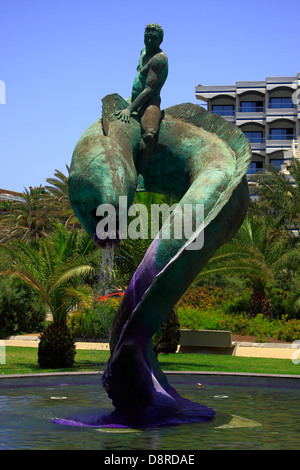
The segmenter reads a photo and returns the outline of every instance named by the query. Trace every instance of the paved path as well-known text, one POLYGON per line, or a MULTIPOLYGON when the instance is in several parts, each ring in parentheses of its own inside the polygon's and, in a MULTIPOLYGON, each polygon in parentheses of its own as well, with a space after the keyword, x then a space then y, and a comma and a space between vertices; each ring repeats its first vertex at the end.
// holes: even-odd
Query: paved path
MULTIPOLYGON (((8 339, 1 341, 4 341, 5 346, 10 346, 33 347, 38 347, 39 341, 39 335, 25 335, 23 336, 12 336, 8 339)), ((77 349, 90 350, 109 350, 109 344, 104 342, 84 342, 80 341, 75 343, 77 349)))
MULTIPOLYGON (((235 356, 243 357, 261 357, 268 358, 295 359, 300 359, 300 344, 284 343, 260 343, 236 342, 235 356)), ((6 346, 37 347, 39 342, 39 338, 38 335, 24 335, 22 336, 12 336, 7 340, 2 340, 6 346)), ((78 350, 109 350, 109 345, 105 342, 84 342, 80 341, 75 343, 78 350)))
POLYGON ((235 355, 241 357, 256 357, 269 358, 290 359, 290 360, 294 359, 296 354, 296 358, 300 359, 300 350, 299 345, 295 345, 288 343, 287 344, 283 343, 242 343, 242 346, 240 343, 236 345, 235 355))

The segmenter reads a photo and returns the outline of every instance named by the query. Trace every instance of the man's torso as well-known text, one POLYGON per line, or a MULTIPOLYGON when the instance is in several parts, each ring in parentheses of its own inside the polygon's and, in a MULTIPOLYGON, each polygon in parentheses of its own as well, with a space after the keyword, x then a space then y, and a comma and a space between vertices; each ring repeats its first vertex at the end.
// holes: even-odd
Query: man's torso
POLYGON ((168 61, 165 53, 161 51, 149 57, 146 56, 146 52, 144 47, 141 53, 140 59, 138 64, 137 71, 133 86, 131 99, 132 103, 140 93, 144 90, 147 83, 147 78, 149 81, 149 74, 152 70, 156 75, 158 79, 154 87, 154 93, 153 98, 157 100, 160 96, 160 92, 162 87, 166 80, 168 73, 168 61))

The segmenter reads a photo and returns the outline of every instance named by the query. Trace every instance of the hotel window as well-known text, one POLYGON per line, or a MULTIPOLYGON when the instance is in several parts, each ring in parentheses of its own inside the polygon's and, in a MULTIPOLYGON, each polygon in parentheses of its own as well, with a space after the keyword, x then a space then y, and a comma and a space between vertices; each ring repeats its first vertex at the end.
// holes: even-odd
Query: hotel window
POLYGON ((255 174, 259 171, 262 171, 263 169, 263 162, 250 162, 247 173, 248 175, 255 174))
POLYGON ((269 106, 271 108, 293 108, 294 106, 291 97, 270 97, 270 101, 269 106))
POLYGON ((278 170, 281 170, 281 165, 285 164, 283 159, 271 159, 270 161, 271 165, 275 166, 278 170))
POLYGON ((293 128, 277 128, 273 129, 270 129, 270 139, 273 140, 291 140, 295 138, 295 136, 293 128))
POLYGON ((243 112, 263 112, 264 110, 264 105, 263 101, 241 101, 240 106, 240 111, 243 112))
POLYGON ((264 142, 263 133, 262 131, 245 131, 244 133, 247 137, 250 143, 262 143, 264 142))
POLYGON ((212 112, 221 116, 233 116, 234 114, 234 106, 232 105, 213 105, 212 108, 212 112))

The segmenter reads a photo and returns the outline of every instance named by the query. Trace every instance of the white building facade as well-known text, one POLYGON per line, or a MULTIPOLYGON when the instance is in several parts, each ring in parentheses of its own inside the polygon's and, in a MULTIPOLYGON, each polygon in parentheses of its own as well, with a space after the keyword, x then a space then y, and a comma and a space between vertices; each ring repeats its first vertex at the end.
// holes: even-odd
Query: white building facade
POLYGON ((208 111, 215 113, 236 124, 245 134, 248 138, 252 149, 252 160, 249 166, 248 175, 254 174, 272 164, 280 169, 286 159, 299 154, 300 144, 300 72, 295 77, 267 77, 265 81, 238 82, 234 85, 228 86, 195 86, 196 98, 206 103, 208 111))

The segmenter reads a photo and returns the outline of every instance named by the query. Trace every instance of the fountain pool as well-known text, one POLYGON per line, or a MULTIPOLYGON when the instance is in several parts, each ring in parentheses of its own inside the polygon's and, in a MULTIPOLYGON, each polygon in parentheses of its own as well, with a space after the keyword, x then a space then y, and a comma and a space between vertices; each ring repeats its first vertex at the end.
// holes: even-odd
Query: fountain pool
POLYGON ((113 410, 111 403, 101 385, 101 375, 93 373, 80 374, 43 374, 35 376, 11 377, 7 376, 0 379, 0 449, 38 449, 61 450, 65 449, 134 450, 184 450, 221 449, 300 449, 300 376, 293 378, 215 374, 168 374, 169 382, 186 398, 214 408, 216 414, 213 420, 203 423, 178 425, 174 427, 139 429, 107 429, 66 426, 51 422, 56 418, 69 418, 99 415, 113 410))
POLYGON ((168 379, 181 395, 192 400, 213 408, 216 412, 215 418, 208 422, 182 425, 171 427, 139 429, 107 429, 67 426, 51 422, 56 418, 70 418, 97 415, 113 411, 112 405, 101 385, 101 374, 91 373, 73 374, 43 374, 32 376, 1 376, 0 381, 0 449, 35 449, 62 450, 66 449, 107 450, 177 450, 232 449, 249 450, 262 449, 267 450, 300 449, 300 376, 284 378, 284 377, 218 373, 186 374, 172 373, 168 374, 168 379))

